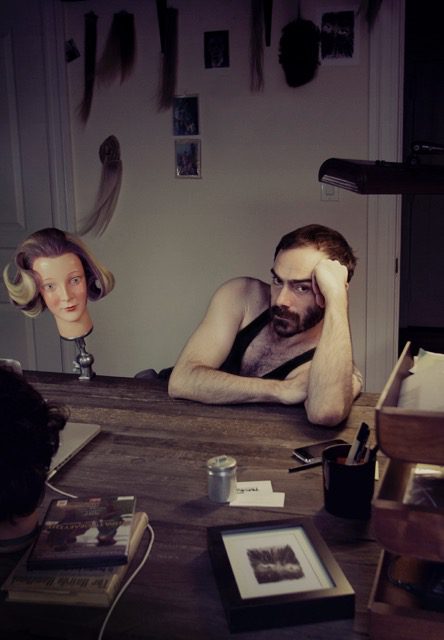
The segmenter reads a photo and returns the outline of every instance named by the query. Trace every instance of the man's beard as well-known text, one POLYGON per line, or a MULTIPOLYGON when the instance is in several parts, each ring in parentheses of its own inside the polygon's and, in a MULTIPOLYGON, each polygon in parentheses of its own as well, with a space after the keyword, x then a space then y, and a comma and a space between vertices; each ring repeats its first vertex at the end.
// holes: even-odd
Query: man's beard
POLYGON ((324 318, 324 309, 317 305, 308 308, 303 317, 299 314, 291 312, 285 307, 281 307, 274 305, 270 308, 272 326, 277 335, 281 337, 290 337, 306 331, 317 325, 324 318))

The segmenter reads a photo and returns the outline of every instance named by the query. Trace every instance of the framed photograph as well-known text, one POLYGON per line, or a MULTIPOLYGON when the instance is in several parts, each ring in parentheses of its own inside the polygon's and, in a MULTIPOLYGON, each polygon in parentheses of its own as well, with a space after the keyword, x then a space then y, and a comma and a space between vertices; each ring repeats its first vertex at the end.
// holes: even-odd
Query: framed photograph
POLYGON ((212 31, 204 32, 204 58, 205 68, 218 68, 229 67, 229 32, 226 30, 221 30, 219 31, 212 31))
POLYGON ((173 98, 173 135, 178 136, 199 135, 199 119, 198 96, 178 96, 173 98))
POLYGON ((201 144, 200 140, 194 139, 185 139, 183 140, 175 140, 175 175, 179 178, 201 178, 201 144))
POLYGON ((317 530, 310 520, 287 520, 219 527, 212 527, 207 529, 209 555, 227 618, 230 631, 243 631, 354 617, 354 591, 317 530))
POLYGON ((321 35, 320 50, 320 56, 321 64, 332 66, 354 65, 359 63, 360 38, 358 17, 356 13, 356 8, 354 0, 345 0, 336 4, 333 9, 328 1, 319 4, 317 10, 319 13, 319 26, 321 35))

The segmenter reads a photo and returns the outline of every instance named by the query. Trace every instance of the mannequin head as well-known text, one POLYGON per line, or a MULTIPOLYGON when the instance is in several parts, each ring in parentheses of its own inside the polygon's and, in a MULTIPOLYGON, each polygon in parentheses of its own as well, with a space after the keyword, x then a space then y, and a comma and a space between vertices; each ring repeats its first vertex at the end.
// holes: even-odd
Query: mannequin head
POLYGON ((40 294, 49 310, 54 316, 60 335, 65 338, 72 338, 84 336, 92 330, 92 322, 87 307, 87 290, 85 272, 80 258, 75 253, 65 253, 55 257, 37 257, 33 263, 33 270, 38 276, 40 294))
POLYGON ((0 549, 5 540, 12 541, 16 538, 21 538, 32 532, 37 522, 36 510, 44 496, 45 484, 51 460, 59 445, 59 433, 66 423, 68 415, 65 409, 46 402, 40 394, 20 375, 6 367, 0 367, 0 405, 2 409, 0 420, 0 549))
POLYGON ((11 278, 8 265, 4 270, 3 275, 11 302, 19 308, 26 316, 35 317, 46 308, 54 315, 60 335, 66 338, 74 338, 86 335, 93 327, 86 305, 88 300, 99 300, 108 294, 114 287, 114 276, 95 259, 80 239, 70 234, 55 228, 47 228, 31 234, 17 249, 14 258, 16 272, 11 278))

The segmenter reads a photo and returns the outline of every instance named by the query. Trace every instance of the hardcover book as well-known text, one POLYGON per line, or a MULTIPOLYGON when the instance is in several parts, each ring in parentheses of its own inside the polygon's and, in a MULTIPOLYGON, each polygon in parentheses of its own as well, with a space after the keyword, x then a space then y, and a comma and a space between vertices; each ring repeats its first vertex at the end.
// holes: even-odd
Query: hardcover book
POLYGON ((118 497, 102 497, 67 499, 56 499, 50 503, 39 534, 31 550, 27 563, 28 569, 56 569, 85 568, 95 566, 125 565, 128 561, 128 550, 135 507, 135 496, 120 496, 118 497))
POLYGON ((403 499, 403 503, 423 506, 432 509, 442 509, 444 506, 444 466, 417 463, 411 470, 409 478, 407 482, 403 499))
MULTIPOLYGON (((2 591, 8 592, 7 600, 13 602, 30 602, 42 604, 55 604, 100 607, 108 607, 114 599, 120 587, 127 572, 128 565, 124 565, 83 569, 53 570, 39 570, 29 571, 26 566, 28 553, 23 556, 14 570, 2 586, 2 591)), ((148 515, 143 512, 135 513, 129 548, 129 562, 131 562, 136 553, 148 522, 148 515)))

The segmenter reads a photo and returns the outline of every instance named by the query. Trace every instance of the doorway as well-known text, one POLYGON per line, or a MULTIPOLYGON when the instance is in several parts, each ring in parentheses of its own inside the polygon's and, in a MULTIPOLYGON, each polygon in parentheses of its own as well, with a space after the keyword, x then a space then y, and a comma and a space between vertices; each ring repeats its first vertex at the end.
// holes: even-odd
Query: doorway
MULTIPOLYGON (((11 260, 16 248, 24 238, 37 229, 53 226, 68 230, 73 219, 72 184, 69 143, 65 132, 69 131, 66 85, 64 71, 63 11, 60 3, 55 0, 3 0, 0 5, 0 143, 2 154, 0 161, 0 263, 2 270, 11 260)), ((52 316, 45 312, 35 319, 27 318, 10 304, 6 288, 0 277, 0 357, 20 360, 24 369, 46 370, 51 371, 72 370, 74 347, 59 338, 52 316)))
MULTIPOLYGON (((416 195, 403 197, 401 233, 401 247, 399 347, 400 352, 408 339, 415 354, 420 346, 429 351, 444 352, 444 287, 441 280, 444 269, 444 195, 416 195)), ((442 27, 444 15, 444 5, 430 0, 406 0, 405 40, 404 122, 403 135, 403 159, 407 160, 410 155, 413 141, 427 141, 444 146, 444 50, 442 46, 442 27)), ((421 156, 423 163, 444 164, 444 155, 421 156)))

